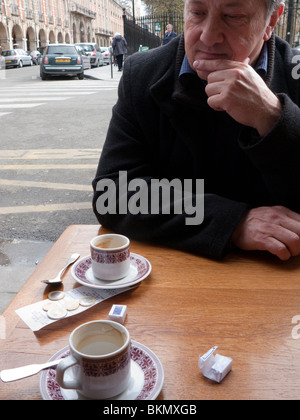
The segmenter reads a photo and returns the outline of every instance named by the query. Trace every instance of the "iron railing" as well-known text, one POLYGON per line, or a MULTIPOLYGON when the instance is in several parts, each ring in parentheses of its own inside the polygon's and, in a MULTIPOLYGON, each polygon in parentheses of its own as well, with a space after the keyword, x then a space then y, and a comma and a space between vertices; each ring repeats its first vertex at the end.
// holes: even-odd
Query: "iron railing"
POLYGON ((124 34, 128 47, 128 55, 130 55, 137 51, 142 47, 151 49, 161 45, 166 29, 167 24, 173 24, 173 31, 179 34, 183 31, 184 23, 183 14, 172 14, 150 15, 134 19, 128 19, 124 12, 123 16, 124 22, 124 34))

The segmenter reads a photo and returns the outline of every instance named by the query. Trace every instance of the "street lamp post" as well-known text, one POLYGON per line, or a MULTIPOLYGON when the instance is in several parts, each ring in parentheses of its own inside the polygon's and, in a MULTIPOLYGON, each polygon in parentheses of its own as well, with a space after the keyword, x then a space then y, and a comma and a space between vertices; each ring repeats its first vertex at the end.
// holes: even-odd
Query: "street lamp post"
POLYGON ((134 24, 135 22, 135 5, 134 0, 132 0, 132 7, 133 19, 134 24))

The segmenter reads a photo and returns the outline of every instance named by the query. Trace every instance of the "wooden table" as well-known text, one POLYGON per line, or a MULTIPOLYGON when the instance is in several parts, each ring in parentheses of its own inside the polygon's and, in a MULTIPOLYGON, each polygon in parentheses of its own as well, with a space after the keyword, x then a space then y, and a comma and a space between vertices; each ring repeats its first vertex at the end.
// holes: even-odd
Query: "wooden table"
MULTIPOLYGON (((3 314, 6 321, 6 338, 0 341, 0 370, 25 364, 45 362, 60 349, 68 345, 68 337, 72 330, 82 323, 97 319, 106 319, 113 303, 128 305, 128 312, 125 324, 133 339, 149 347, 160 359, 164 368, 165 378, 162 390, 158 396, 160 400, 241 399, 298 399, 300 395, 300 342, 297 324, 292 324, 292 318, 300 313, 300 258, 295 258, 288 262, 281 262, 273 256, 259 253, 236 253, 219 262, 162 247, 132 241, 131 251, 146 257, 152 263, 152 272, 137 288, 107 300, 78 315, 60 321, 33 333, 15 313, 16 309, 46 298, 51 289, 39 280, 54 277, 72 253, 78 252, 83 256, 89 255, 89 242, 92 237, 108 231, 93 225, 75 225, 68 228, 58 240, 3 314), (220 385, 204 377, 198 367, 198 358, 215 345, 219 346, 217 353, 233 358, 233 369, 220 385)), ((0 383, 0 399, 40 399, 39 384, 39 374, 19 381, 8 383, 0 383)), ((67 271, 61 289, 68 290, 78 286, 67 271)))

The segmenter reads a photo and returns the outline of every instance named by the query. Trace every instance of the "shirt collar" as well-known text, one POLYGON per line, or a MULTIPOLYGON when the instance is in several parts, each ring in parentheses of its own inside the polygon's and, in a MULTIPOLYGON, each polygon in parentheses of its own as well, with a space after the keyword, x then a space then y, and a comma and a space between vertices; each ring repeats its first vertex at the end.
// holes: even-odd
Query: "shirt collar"
MULTIPOLYGON (((254 68, 261 76, 263 76, 267 73, 268 57, 268 50, 267 43, 265 42, 262 49, 259 57, 254 68)), ((179 74, 179 78, 185 74, 189 74, 196 75, 197 73, 193 70, 189 64, 186 54, 185 54, 181 67, 179 74)))
POLYGON ((265 41, 259 57, 254 68, 261 76, 263 76, 267 74, 268 64, 268 47, 266 42, 265 41))
POLYGON ((196 75, 197 73, 193 70, 189 64, 187 57, 187 55, 185 54, 181 67, 179 74, 179 78, 181 78, 182 75, 187 74, 192 74, 196 75))

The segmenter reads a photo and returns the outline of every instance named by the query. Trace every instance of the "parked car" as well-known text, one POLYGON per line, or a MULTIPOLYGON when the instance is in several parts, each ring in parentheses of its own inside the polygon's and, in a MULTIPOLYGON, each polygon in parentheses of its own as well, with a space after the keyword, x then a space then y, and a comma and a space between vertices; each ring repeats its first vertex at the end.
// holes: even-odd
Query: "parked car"
POLYGON ((96 67, 103 66, 104 62, 102 54, 100 48, 97 43, 91 43, 88 42, 84 43, 77 43, 74 45, 79 46, 90 56, 90 62, 92 67, 96 67))
POLYGON ((31 51, 30 54, 32 58, 33 62, 33 64, 38 65, 40 61, 40 59, 42 55, 39 51, 35 50, 33 51, 31 51))
POLYGON ((111 49, 108 47, 100 47, 104 62, 104 64, 108 65, 110 64, 111 56, 111 49))
POLYGON ((33 65, 33 61, 31 56, 22 49, 12 49, 10 50, 3 50, 1 54, 5 59, 6 67, 22 67, 25 65, 29 65, 29 66, 33 65))
POLYGON ((89 69, 91 68, 90 55, 81 47, 77 45, 75 45, 75 47, 82 57, 83 62, 84 66, 84 69, 89 69))
POLYGON ((6 66, 5 65, 5 60, 3 56, 1 54, 0 59, 0 70, 4 70, 6 66))
POLYGON ((73 76, 77 75, 79 79, 84 79, 84 66, 88 64, 84 59, 85 56, 81 54, 76 47, 72 44, 50 44, 45 48, 40 65, 40 77, 44 80, 49 76, 56 76, 69 75, 73 76))
POLYGON ((3 79, 5 79, 5 66, 6 68, 5 64, 5 60, 3 56, 1 54, 0 56, 0 80, 3 79))

